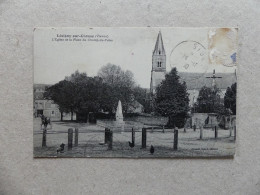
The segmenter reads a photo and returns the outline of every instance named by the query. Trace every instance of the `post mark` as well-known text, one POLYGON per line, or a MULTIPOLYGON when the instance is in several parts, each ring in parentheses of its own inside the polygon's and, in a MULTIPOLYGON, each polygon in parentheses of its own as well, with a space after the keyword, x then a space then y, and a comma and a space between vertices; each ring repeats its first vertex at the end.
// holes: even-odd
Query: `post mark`
POLYGON ((178 72, 190 72, 195 73, 187 79, 189 80, 189 81, 200 78, 202 76, 207 72, 208 65, 207 61, 208 61, 207 51, 206 47, 199 42, 195 41, 187 40, 188 41, 183 41, 179 43, 172 49, 170 57, 170 64, 171 68, 172 68, 176 67, 178 72))

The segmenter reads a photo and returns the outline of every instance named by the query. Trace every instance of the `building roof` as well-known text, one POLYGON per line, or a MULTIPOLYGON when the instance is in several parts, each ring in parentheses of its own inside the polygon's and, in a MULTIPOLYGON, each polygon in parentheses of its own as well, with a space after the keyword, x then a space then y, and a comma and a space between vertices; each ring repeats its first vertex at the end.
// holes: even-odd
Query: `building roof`
POLYGON ((44 89, 49 86, 51 85, 45 84, 33 84, 34 89, 37 89, 35 88, 40 89, 38 88, 44 89))
MULTIPOLYGON (((178 75, 180 76, 180 80, 186 82, 187 88, 188 90, 195 89, 201 89, 203 86, 210 87, 212 86, 212 79, 210 78, 205 78, 207 77, 211 77, 212 75, 212 73, 207 73, 203 74, 199 73, 189 73, 179 72, 178 75)), ((215 83, 216 81, 216 86, 220 89, 226 89, 236 82, 236 75, 233 73, 216 73, 216 75, 217 77, 221 77, 223 78, 216 78, 215 83)))
POLYGON ((161 31, 159 31, 157 38, 157 39, 153 53, 153 55, 165 55, 165 52, 162 38, 161 31))
POLYGON ((36 100, 40 100, 44 99, 43 95, 45 91, 46 87, 50 86, 51 85, 43 84, 35 84, 33 85, 34 91, 34 99, 36 100))

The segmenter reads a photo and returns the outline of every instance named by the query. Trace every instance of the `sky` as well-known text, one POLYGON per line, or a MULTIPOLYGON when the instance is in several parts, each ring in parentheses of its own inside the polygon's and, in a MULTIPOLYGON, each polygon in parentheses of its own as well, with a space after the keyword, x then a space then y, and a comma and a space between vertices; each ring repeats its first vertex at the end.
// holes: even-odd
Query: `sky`
MULTIPOLYGON (((86 72, 88 76, 96 76, 99 69, 103 66, 109 63, 118 65, 124 70, 129 70, 133 72, 136 83, 142 87, 149 88, 150 84, 152 64, 152 54, 159 31, 161 31, 166 55, 166 68, 169 72, 172 67, 176 67, 179 72, 212 72, 214 68, 217 72, 234 72, 236 68, 233 63, 221 64, 214 64, 209 59, 209 45, 208 34, 211 29, 205 28, 170 28, 166 27, 160 28, 152 28, 148 27, 142 28, 110 28, 112 27, 102 28, 98 28, 38 28, 34 30, 34 83, 51 84, 57 83, 77 70, 81 72, 86 72), (84 35, 85 41, 80 37, 75 37, 78 35, 84 35), (65 39, 71 39, 73 41, 65 41, 65 39), (96 39, 100 40, 104 41, 96 41, 96 39)), ((229 56, 236 50, 232 50, 231 53, 224 53, 228 60, 233 60, 229 56)), ((227 41, 218 41, 225 45, 227 41)))

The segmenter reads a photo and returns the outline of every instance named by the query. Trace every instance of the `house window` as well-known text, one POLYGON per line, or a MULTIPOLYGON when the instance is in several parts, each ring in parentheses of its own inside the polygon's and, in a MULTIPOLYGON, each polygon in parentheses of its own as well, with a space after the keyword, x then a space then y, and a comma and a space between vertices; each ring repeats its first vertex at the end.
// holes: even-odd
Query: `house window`
POLYGON ((54 114, 54 111, 52 111, 52 114, 54 114))

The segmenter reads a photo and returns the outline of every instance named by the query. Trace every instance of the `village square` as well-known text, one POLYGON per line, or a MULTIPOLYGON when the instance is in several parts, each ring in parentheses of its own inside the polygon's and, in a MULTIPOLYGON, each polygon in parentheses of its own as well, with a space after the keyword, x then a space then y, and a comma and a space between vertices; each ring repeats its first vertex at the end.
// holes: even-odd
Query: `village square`
MULTIPOLYGON (((110 63, 102 64, 96 76, 90 77, 87 73, 76 70, 62 80, 52 85, 48 84, 34 84, 34 157, 119 157, 144 158, 195 157, 229 157, 235 154, 236 126, 236 72, 218 72, 214 69, 200 72, 186 71, 189 68, 199 66, 200 61, 186 61, 194 55, 203 56, 203 45, 194 41, 185 41, 172 50, 171 56, 166 56, 162 32, 158 31, 150 61, 150 78, 144 78, 150 80, 150 88, 144 88, 139 86, 135 79, 135 74, 131 71, 122 69, 119 65, 110 63), (174 61, 175 53, 181 47, 185 48, 191 46, 192 50, 190 56, 184 53, 180 56, 185 62, 183 67, 185 71, 180 71, 173 63, 170 70, 166 70, 167 57, 174 61)), ((231 56, 232 60, 235 61, 235 56, 231 56)))

